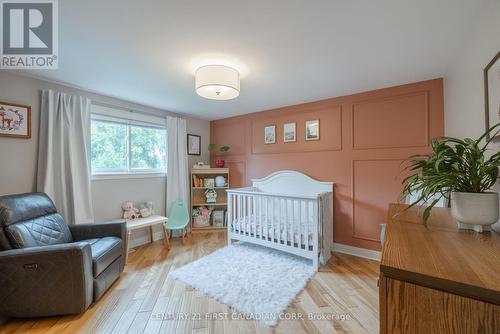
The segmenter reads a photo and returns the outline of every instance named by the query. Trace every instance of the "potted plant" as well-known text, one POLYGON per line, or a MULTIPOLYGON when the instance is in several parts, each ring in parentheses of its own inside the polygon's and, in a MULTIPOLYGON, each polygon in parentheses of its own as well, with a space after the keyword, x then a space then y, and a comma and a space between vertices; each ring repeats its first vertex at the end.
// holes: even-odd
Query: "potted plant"
MULTIPOLYGON (((484 144, 480 143, 493 131, 500 126, 500 122, 475 140, 468 138, 463 140, 450 137, 445 137, 431 140, 432 153, 410 156, 408 169, 414 173, 403 180, 404 187, 403 195, 417 194, 417 199, 411 203, 410 207, 422 202, 428 204, 423 213, 423 222, 426 227, 432 208, 443 198, 450 199, 452 216, 456 219, 459 228, 472 229, 479 232, 489 230, 489 226, 497 221, 499 213, 498 194, 490 191, 496 182, 499 174, 500 160, 500 152, 494 153, 488 158, 486 153, 491 142, 490 138, 484 144)), ((500 131, 497 131, 491 138, 495 137, 500 131)))
MULTIPOLYGON (((222 159, 216 159, 215 162, 215 166, 218 168, 223 168, 225 164, 225 161, 222 159)), ((230 147, 226 145, 224 145, 219 148, 219 151, 223 154, 229 151, 230 149, 230 147)), ((211 153, 213 153, 217 151, 217 146, 214 144, 209 144, 208 149, 211 153)))

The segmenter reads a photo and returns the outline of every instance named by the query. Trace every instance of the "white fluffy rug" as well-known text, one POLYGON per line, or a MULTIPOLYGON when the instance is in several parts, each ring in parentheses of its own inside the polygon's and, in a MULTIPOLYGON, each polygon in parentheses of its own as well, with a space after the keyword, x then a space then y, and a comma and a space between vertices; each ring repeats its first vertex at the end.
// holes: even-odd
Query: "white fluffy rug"
POLYGON ((269 326, 277 324, 281 314, 289 305, 295 297, 305 286, 308 280, 314 273, 312 266, 312 261, 260 246, 242 243, 238 243, 218 250, 206 256, 184 266, 170 273, 171 277, 182 281, 213 298, 232 307, 238 312, 244 314, 246 318, 255 319, 269 326))

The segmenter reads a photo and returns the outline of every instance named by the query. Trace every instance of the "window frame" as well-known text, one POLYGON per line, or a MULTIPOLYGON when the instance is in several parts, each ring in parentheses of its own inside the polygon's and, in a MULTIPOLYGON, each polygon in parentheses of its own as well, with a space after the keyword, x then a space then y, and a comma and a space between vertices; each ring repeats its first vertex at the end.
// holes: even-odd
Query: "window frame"
MULTIPOLYGON (((157 129, 165 131, 165 138, 168 140, 168 136, 166 126, 145 122, 116 117, 112 117, 95 113, 91 113, 91 127, 93 121, 101 122, 105 123, 125 125, 126 127, 126 169, 107 169, 103 168, 95 169, 92 166, 92 161, 91 156, 89 157, 90 165, 90 172, 93 180, 110 179, 133 178, 160 177, 165 177, 167 174, 168 165, 166 160, 165 162, 165 168, 156 168, 146 169, 132 168, 132 156, 131 152, 132 144, 132 138, 131 133, 132 127, 140 127, 144 128, 157 129)), ((89 155, 91 155, 92 149, 92 135, 90 132, 89 139, 89 148, 90 146, 89 155)), ((168 142, 166 140, 165 145, 168 154, 168 142)))

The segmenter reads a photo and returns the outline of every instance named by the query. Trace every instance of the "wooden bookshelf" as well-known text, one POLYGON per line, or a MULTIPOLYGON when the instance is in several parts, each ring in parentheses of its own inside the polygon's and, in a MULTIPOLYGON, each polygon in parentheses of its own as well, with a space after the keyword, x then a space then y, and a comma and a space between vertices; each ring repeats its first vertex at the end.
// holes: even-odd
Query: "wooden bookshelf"
POLYGON ((212 213, 210 219, 210 225, 206 226, 197 226, 194 224, 195 218, 191 216, 194 209, 204 206, 216 210, 224 210, 224 217, 226 216, 227 206, 227 195, 226 190, 229 189, 229 168, 211 168, 201 169, 193 168, 191 171, 190 185, 191 183, 191 209, 190 213, 191 217, 191 229, 194 231, 217 229, 217 230, 226 229, 226 222, 224 218, 224 226, 213 226, 212 213), (223 176, 226 180, 226 185, 221 187, 213 187, 217 194, 217 203, 206 203, 205 191, 210 187, 195 185, 194 178, 203 179, 214 179, 218 176, 223 176))

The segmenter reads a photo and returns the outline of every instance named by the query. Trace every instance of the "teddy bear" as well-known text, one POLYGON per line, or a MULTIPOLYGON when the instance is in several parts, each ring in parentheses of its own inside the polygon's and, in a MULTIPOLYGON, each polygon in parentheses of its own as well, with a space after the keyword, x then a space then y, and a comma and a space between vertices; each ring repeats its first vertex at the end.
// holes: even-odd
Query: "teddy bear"
POLYGON ((200 221, 202 225, 209 225, 210 217, 212 211, 213 210, 203 206, 198 208, 200 215, 201 216, 200 221))
POLYGON ((156 214, 155 213, 155 211, 153 207, 153 203, 152 201, 148 201, 146 202, 146 206, 149 210, 149 214, 152 215, 156 214))
POLYGON ((123 218, 128 220, 133 219, 139 218, 139 210, 136 208, 134 206, 132 202, 124 202, 123 204, 122 202, 123 218))
POLYGON ((143 218, 145 218, 151 216, 155 214, 155 212, 153 208, 153 203, 154 202, 148 201, 142 204, 141 205, 140 213, 143 218))

